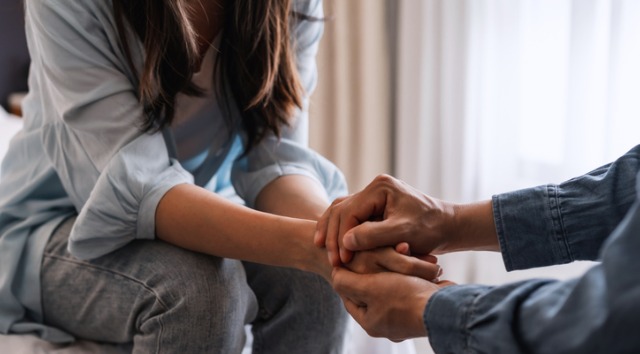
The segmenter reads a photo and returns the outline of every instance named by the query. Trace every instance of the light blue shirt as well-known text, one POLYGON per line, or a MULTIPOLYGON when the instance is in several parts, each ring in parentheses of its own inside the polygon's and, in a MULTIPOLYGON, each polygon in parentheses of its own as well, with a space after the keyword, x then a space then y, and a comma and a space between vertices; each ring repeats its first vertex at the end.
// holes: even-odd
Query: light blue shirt
MULTIPOLYGON (((100 0, 26 0, 26 33, 32 60, 29 82, 30 92, 24 103, 24 128, 13 139, 2 165, 0 183, 0 333, 36 332, 49 341, 65 341, 71 339, 64 332, 42 325, 39 277, 43 249, 55 228, 66 218, 77 213, 78 217, 70 235, 69 251, 79 259, 92 259, 113 251, 136 239, 153 239, 155 235, 155 212, 159 201, 168 190, 179 184, 194 182, 215 191, 224 190, 232 183, 238 195, 251 207, 264 186, 279 176, 294 174, 309 176, 324 186, 330 199, 346 194, 344 178, 335 166, 307 147, 307 98, 292 127, 285 129, 282 140, 270 135, 247 155, 239 158, 244 133, 236 131, 235 137, 225 142, 215 141, 201 166, 192 175, 173 157, 170 135, 141 133, 142 110, 136 95, 137 79, 130 69, 119 41, 110 1, 100 0)), ((324 25, 318 21, 299 21, 294 31, 298 69, 307 94, 313 90, 317 78, 315 56, 324 25)), ((322 0, 298 0, 295 11, 322 17, 322 0)), ((142 47, 132 34, 134 64, 140 67, 143 60, 142 47)), ((237 121, 237 111, 231 121, 237 121)))

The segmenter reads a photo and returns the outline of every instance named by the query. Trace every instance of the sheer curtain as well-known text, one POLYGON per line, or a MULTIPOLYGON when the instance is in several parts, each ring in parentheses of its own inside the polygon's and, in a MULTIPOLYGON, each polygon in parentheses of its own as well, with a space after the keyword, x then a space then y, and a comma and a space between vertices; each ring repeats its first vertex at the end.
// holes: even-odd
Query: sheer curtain
MULTIPOLYGON (((395 158, 395 174, 430 195, 449 200, 461 202, 490 198, 493 194, 546 183, 557 183, 609 162, 640 142, 640 1, 630 0, 398 0, 398 28, 395 158)), ((500 255, 480 253, 462 253, 442 258, 446 277, 459 282, 499 283, 534 276, 567 278, 581 274, 590 264, 582 263, 506 274, 500 255)))
POLYGON ((310 145, 338 165, 344 173, 353 192, 361 189, 379 173, 390 173, 392 156, 391 131, 392 96, 390 84, 391 77, 389 24, 387 11, 390 0, 324 0, 325 13, 327 17, 324 34, 318 54, 318 86, 312 98, 310 113, 310 145))
MULTIPOLYGON (((311 101, 310 145, 339 166, 345 174, 351 191, 360 190, 378 174, 391 172, 392 147, 391 120, 392 109, 391 70, 389 11, 390 0, 324 0, 326 20, 324 35, 318 55, 319 83, 311 101)), ((412 354, 416 351, 412 340, 397 344, 385 339, 371 338, 355 322, 350 321, 346 338, 344 354, 412 354)))

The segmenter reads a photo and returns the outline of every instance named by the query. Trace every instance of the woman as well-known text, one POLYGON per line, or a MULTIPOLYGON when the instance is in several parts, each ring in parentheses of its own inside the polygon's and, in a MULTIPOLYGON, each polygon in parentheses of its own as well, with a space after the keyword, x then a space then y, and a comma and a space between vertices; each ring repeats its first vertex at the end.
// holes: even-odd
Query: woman
POLYGON ((37 333, 48 341, 67 342, 75 337, 114 343, 133 343, 134 352, 234 353, 242 350, 244 323, 253 322, 254 352, 339 352, 346 317, 327 283, 318 276, 296 270, 241 263, 230 258, 302 269, 328 276, 330 268, 325 256, 310 247, 315 222, 331 198, 346 192, 342 176, 334 166, 306 147, 307 99, 316 82, 314 58, 323 23, 310 19, 322 17, 322 1, 251 0, 217 1, 163 0, 130 1, 122 0, 52 1, 26 0, 25 4, 27 36, 32 60, 29 95, 24 104, 25 129, 14 138, 3 165, 0 196, 0 333, 37 333), (248 206, 266 212, 302 218, 284 218, 243 207, 219 195, 233 195, 233 186, 248 206))

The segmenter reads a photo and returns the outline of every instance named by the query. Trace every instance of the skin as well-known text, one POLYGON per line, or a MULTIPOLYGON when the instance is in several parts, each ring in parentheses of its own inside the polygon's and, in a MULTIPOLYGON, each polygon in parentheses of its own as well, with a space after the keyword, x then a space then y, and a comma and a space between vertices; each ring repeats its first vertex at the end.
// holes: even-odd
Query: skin
POLYGON ((347 269, 354 260, 360 257, 361 252, 394 245, 397 249, 411 250, 412 254, 427 260, 429 254, 441 254, 465 250, 500 251, 490 200, 467 204, 454 204, 432 198, 401 181, 386 175, 378 177, 362 191, 334 202, 319 220, 314 239, 316 246, 327 249, 329 262, 336 267, 332 274, 333 286, 342 298, 347 310, 370 335, 386 337, 392 340, 400 340, 428 335, 423 319, 423 312, 432 295, 443 287, 455 284, 447 281, 428 282, 417 277, 391 273, 363 274, 358 269, 354 272, 347 269))
MULTIPOLYGON (((197 186, 185 184, 177 186, 168 191, 160 201, 156 211, 156 234, 159 239, 183 248, 216 256, 243 260, 270 265, 291 267, 316 273, 329 280, 331 269, 323 250, 314 247, 312 242, 317 220, 329 205, 328 198, 323 188, 315 181, 305 176, 293 175, 279 177, 267 185, 257 196, 255 210, 234 204, 215 194, 197 186)), ((382 252, 376 251, 366 257, 366 262, 354 263, 361 272, 378 272, 383 270, 404 271, 417 276, 424 276, 433 280, 440 270, 437 265, 424 262, 417 264, 411 257, 395 252, 382 252), (385 260, 376 259, 383 256, 385 260)), ((220 1, 192 2, 192 25, 197 34, 202 57, 221 29, 224 2, 220 1)))
MULTIPOLYGON (((158 238, 183 248, 216 256, 245 260, 269 265, 291 267, 316 273, 329 280, 332 268, 327 260, 325 251, 313 245, 312 238, 317 226, 315 221, 276 215, 255 210, 235 204, 213 193, 194 185, 182 184, 173 188, 161 199, 156 212, 156 231, 158 238)), ((392 248, 386 248, 390 251, 363 252, 366 258, 359 262, 354 262, 354 267, 365 273, 385 271, 401 272, 430 279, 436 278, 440 271, 438 266, 397 252, 392 248)), ((297 180, 302 183, 315 183, 306 177, 300 176, 287 176, 290 178, 274 180, 271 191, 275 193, 279 184, 283 188, 297 180)), ((298 214, 303 208, 307 208, 307 215, 313 215, 311 208, 303 203, 295 203, 305 198, 292 198, 291 206, 280 210, 298 214)), ((285 202, 281 199, 268 198, 269 190, 265 190, 262 202, 278 204, 285 202)))
MULTIPOLYGON (((161 199, 156 212, 156 234, 160 239, 186 249, 217 256, 244 260, 278 266, 288 266, 314 272, 328 278, 330 269, 322 250, 312 248, 311 238, 317 223, 313 221, 275 215, 267 212, 262 212, 232 203, 214 193, 193 185, 183 184, 173 188, 161 199)), ((284 215, 289 210, 295 210, 293 203, 290 208, 284 208, 280 210, 284 215)), ((309 216, 313 215, 313 210, 307 209, 305 213, 309 216)), ((260 202, 269 204, 271 200, 263 200, 260 202)), ((273 194, 278 189, 274 185, 273 194)))
POLYGON ((388 272, 384 272, 373 274, 359 274, 340 267, 334 269, 332 276, 333 286, 342 299, 346 309, 359 324, 373 337, 384 337, 394 341, 400 341, 411 338, 427 336, 428 332, 423 322, 422 315, 427 303, 432 295, 443 287, 455 284, 446 281, 435 283, 417 277, 388 272))
MULTIPOLYGON (((292 267, 316 273, 331 281, 331 266, 326 257, 325 251, 313 246, 314 232, 320 228, 315 221, 321 216, 329 204, 323 188, 311 179, 304 176, 283 176, 269 183, 259 194, 255 202, 257 211, 230 202, 200 187, 187 184, 179 185, 168 191, 160 201, 156 211, 156 233, 158 238, 182 248, 217 256, 245 260, 269 265, 292 267)), ((363 323, 371 323, 372 328, 379 328, 379 321, 385 317, 370 316, 377 311, 367 311, 368 307, 375 310, 385 304, 385 296, 371 297, 360 296, 359 286, 380 286, 385 291, 380 295, 391 295, 396 292, 395 282, 387 282, 386 277, 401 284, 407 280, 417 288, 426 288, 416 293, 419 301, 413 299, 400 299, 400 311, 394 312, 396 321, 401 322, 408 308, 416 309, 425 305, 429 295, 438 286, 422 279, 434 280, 442 273, 432 257, 429 263, 409 255, 412 244, 400 243, 367 251, 359 252, 357 257, 350 257, 349 269, 364 274, 385 274, 380 278, 369 278, 362 284, 356 279, 352 284, 348 277, 353 274, 345 268, 334 271, 335 287, 350 296, 344 297, 347 309, 363 323), (407 278, 400 278, 388 271, 408 274, 407 278), (347 279, 343 280, 342 274, 346 274, 347 279)), ((197 30, 202 57, 213 39, 220 32, 221 14, 221 1, 196 3, 204 10, 194 12, 193 26, 197 30)), ((408 334, 413 335, 423 335, 426 331, 420 321, 414 320, 408 334)), ((404 339, 399 333, 394 332, 387 335, 395 339, 404 339)), ((396 326, 387 326, 392 330, 396 326)))
MULTIPOLYGON (((310 179, 302 176, 285 176, 272 181, 259 194, 256 201, 257 211, 236 205, 202 188, 191 185, 179 185, 167 192, 160 202, 156 211, 156 234, 158 238, 180 247, 199 252, 222 257, 232 258, 279 266, 288 266, 314 272, 329 278, 330 268, 321 252, 310 247, 312 234, 316 226, 315 222, 329 204, 326 194, 318 184, 310 179)), ((201 56, 205 54, 209 45, 221 30, 223 21, 223 1, 194 1, 190 4, 192 8, 192 25, 197 33, 201 56)))
POLYGON ((315 244, 320 247, 326 247, 331 263, 336 266, 349 262, 355 251, 360 251, 407 242, 413 252, 419 255, 432 254, 441 254, 465 250, 500 251, 499 247, 490 200, 467 204, 455 204, 435 199, 424 194, 405 183, 388 175, 381 175, 360 192, 349 197, 336 200, 320 219, 314 239, 315 244))
POLYGON ((208 48, 222 29, 223 25, 224 7, 224 0, 210 0, 208 1, 192 0, 190 5, 192 9, 191 14, 192 18, 192 25, 198 35, 198 41, 200 52, 201 60, 204 56, 208 48))

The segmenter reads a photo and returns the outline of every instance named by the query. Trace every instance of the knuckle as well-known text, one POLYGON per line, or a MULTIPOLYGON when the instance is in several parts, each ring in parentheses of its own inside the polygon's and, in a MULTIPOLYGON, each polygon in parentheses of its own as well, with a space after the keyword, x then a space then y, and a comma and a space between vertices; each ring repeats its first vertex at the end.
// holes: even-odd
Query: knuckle
POLYGON ((395 178, 387 174, 379 174, 375 179, 376 182, 382 184, 391 184, 395 183, 395 178))

